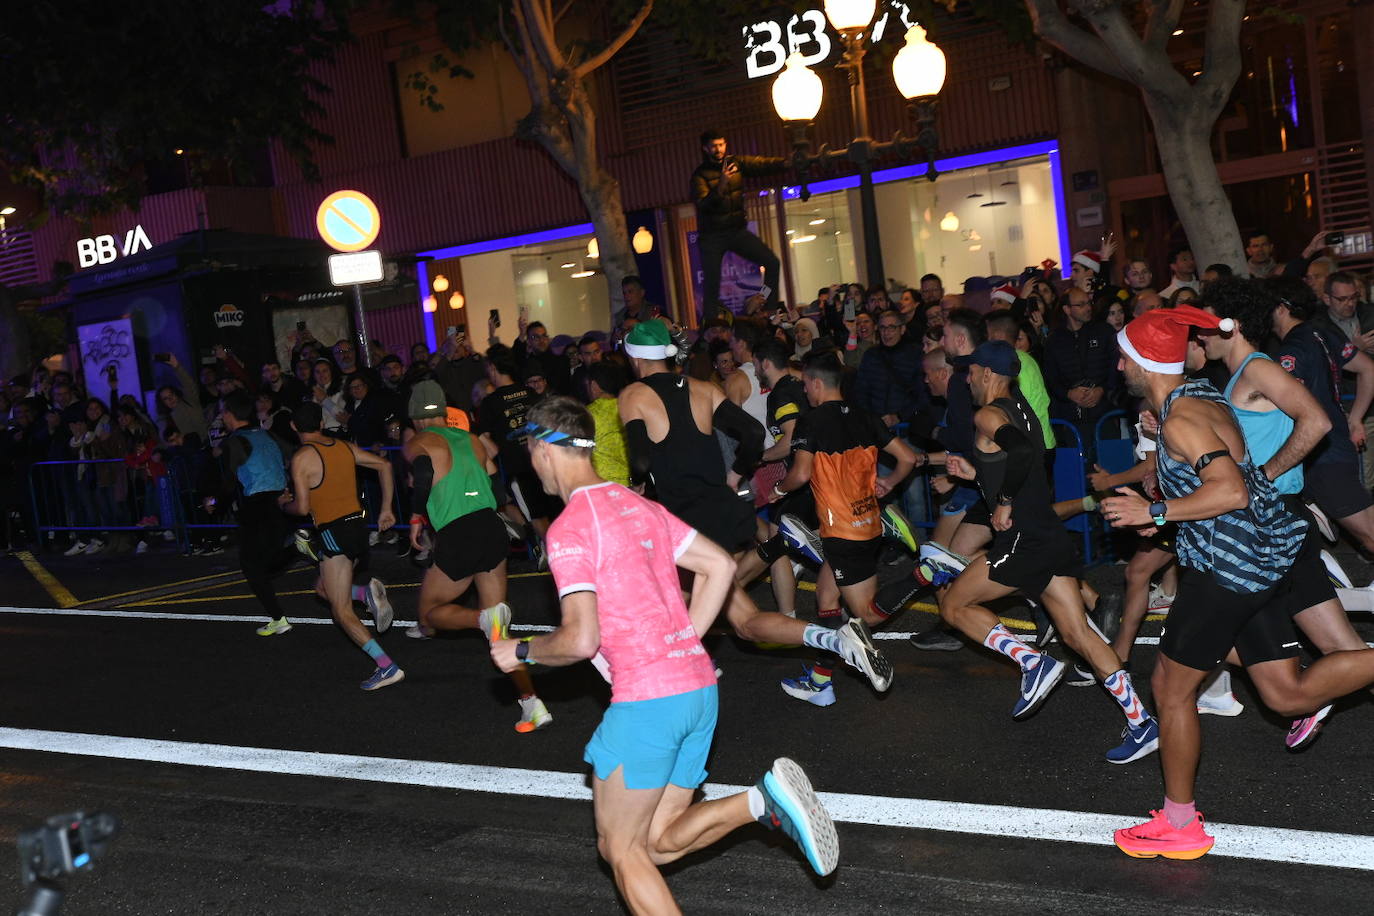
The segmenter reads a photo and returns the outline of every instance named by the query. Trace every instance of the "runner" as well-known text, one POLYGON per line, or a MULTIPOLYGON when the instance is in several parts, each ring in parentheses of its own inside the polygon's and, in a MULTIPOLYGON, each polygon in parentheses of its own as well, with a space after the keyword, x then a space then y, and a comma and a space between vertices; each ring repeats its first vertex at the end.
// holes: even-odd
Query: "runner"
POLYGON ((661 914, 680 912, 658 868, 706 846, 754 820, 783 831, 797 843, 818 875, 828 875, 838 864, 838 841, 834 826, 798 764, 779 757, 753 788, 730 797, 693 804, 694 794, 703 782, 717 718, 717 679, 701 640, 734 586, 734 563, 725 551, 659 506, 596 475, 589 461, 595 426, 582 405, 559 396, 536 405, 528 415, 532 464, 547 487, 560 495, 567 505, 549 532, 550 564, 562 605, 563 624, 550 635, 492 642, 492 659, 509 673, 533 664, 565 666, 602 654, 612 687, 612 701, 583 756, 593 769, 593 797, 599 847, 631 912, 661 914), (696 575, 690 608, 683 603, 678 584, 678 567, 696 575))
POLYGON ((394 526, 392 466, 386 459, 321 433, 322 413, 319 404, 308 401, 294 408, 292 426, 303 442, 290 461, 294 498, 282 507, 287 514, 310 515, 317 529, 320 573, 315 592, 329 602, 333 619, 376 664, 376 670, 359 686, 370 691, 404 680, 404 674, 363 626, 353 610, 352 601, 364 601, 373 615, 378 635, 386 631, 392 622, 392 609, 382 582, 373 577, 367 586, 352 585, 356 564, 368 555, 368 533, 358 495, 357 466, 376 469, 381 485, 381 499, 377 522, 380 532, 394 526))
MULTIPOLYGON (((1303 459, 1329 432, 1332 422, 1305 386, 1259 350, 1268 336, 1270 317, 1278 302, 1261 286, 1237 279, 1216 282, 1207 290, 1206 311, 1237 322, 1236 332, 1200 335, 1209 358, 1223 360, 1232 376, 1224 394, 1236 415, 1253 460, 1273 483, 1289 510, 1309 523, 1306 545, 1295 564, 1291 581, 1294 622, 1323 654, 1367 648, 1351 624, 1322 561, 1320 535, 1301 498, 1305 483, 1303 459)), ((1292 723, 1285 741, 1290 750, 1301 750, 1313 741, 1331 710, 1329 705, 1292 723)))
MULTIPOLYGON (((662 321, 652 320, 638 324, 625 338, 625 349, 640 380, 623 390, 620 401, 633 482, 640 485, 651 478, 659 503, 739 559, 753 548, 755 528, 752 504, 741 499, 736 492, 740 479, 758 463, 760 438, 758 424, 713 385, 669 372, 667 361, 677 352, 662 321), (720 428, 739 443, 735 464, 727 475, 714 429, 720 428)), ((863 620, 854 618, 836 631, 773 612, 761 612, 740 586, 729 593, 726 614, 735 634, 745 641, 809 646, 834 652, 865 674, 878 692, 886 691, 891 685, 891 665, 875 648, 863 620)))
MULTIPOLYGON (((426 636, 437 630, 479 629, 488 640, 507 633, 513 612, 506 602, 507 588, 506 564, 508 535, 498 513, 489 478, 497 469, 474 434, 446 426, 444 394, 437 382, 426 380, 414 385, 407 409, 418 433, 405 444, 404 453, 412 468, 414 513, 410 518, 410 539, 418 549, 420 533, 428 523, 435 531, 432 563, 420 585, 418 623, 410 632, 426 636), (481 610, 466 608, 456 602, 475 584, 481 610)), ((522 714, 515 730, 524 733, 548 726, 553 718, 536 694, 526 671, 512 673, 522 714)))
POLYGON ((1067 665, 1022 643, 983 604, 1017 592, 1040 600, 1065 643, 1090 665, 1094 674, 1120 706, 1127 720, 1122 743, 1105 754, 1110 763, 1127 764, 1156 750, 1159 729, 1138 698, 1129 675, 1103 637, 1090 622, 1079 587, 1080 567, 1073 545, 1053 510, 1043 462, 1044 439, 1033 411, 1012 387, 1020 363, 1014 348, 1002 340, 982 343, 968 359, 970 388, 976 405, 974 447, 964 456, 947 457, 950 473, 978 484, 990 514, 993 542, 981 561, 973 560, 939 599, 941 616, 970 638, 1016 662, 1022 668, 1022 685, 1012 718, 1020 720, 1033 715, 1065 673, 1067 665))
MULTIPOLYGON (((872 603, 877 591, 877 563, 884 542, 878 500, 897 488, 917 465, 918 455, 878 418, 844 404, 840 388, 845 369, 836 353, 808 354, 803 363, 805 393, 812 410, 797 421, 792 433, 793 461, 786 477, 773 488, 771 497, 776 503, 797 490, 810 487, 819 519, 824 562, 817 580, 816 599, 820 617, 839 620, 841 599, 851 616, 869 625, 883 624, 890 618, 872 603), (895 458, 895 467, 886 476, 878 477, 878 455, 881 450, 895 458)), ((825 656, 815 665, 804 670, 801 676, 780 682, 786 694, 823 707, 835 702, 831 663, 825 656)))
POLYGON ((1187 305, 1149 311, 1126 325, 1118 335, 1127 386, 1133 396, 1145 397, 1159 420, 1158 477, 1165 500, 1152 504, 1129 490, 1103 501, 1103 515, 1116 526, 1148 529, 1172 521, 1178 523, 1177 554, 1182 573, 1152 679, 1153 695, 1160 717, 1160 753, 1165 785, 1165 804, 1147 822, 1115 831, 1115 843, 1130 856, 1195 859, 1213 848, 1194 800, 1195 778, 1202 748, 1196 701, 1199 684, 1234 649, 1267 705, 1280 715, 1301 716, 1315 712, 1334 699, 1374 682, 1374 650, 1340 652, 1320 658, 1304 671, 1297 664, 1299 642, 1292 625, 1293 585, 1302 575, 1289 575, 1304 546, 1307 524, 1286 509, 1272 483, 1248 458, 1244 436, 1226 399, 1207 381, 1185 381, 1182 373, 1190 328, 1231 331, 1235 324, 1187 305))
POLYGON ((286 486, 285 456, 290 446, 258 426, 253 398, 246 391, 233 391, 224 399, 221 421, 230 434, 222 444, 224 502, 234 499, 237 505, 240 568, 250 589, 268 613, 268 622, 255 631, 261 636, 279 635, 293 628, 280 606, 270 580, 300 558, 293 536, 293 525, 281 510, 283 492, 286 486))

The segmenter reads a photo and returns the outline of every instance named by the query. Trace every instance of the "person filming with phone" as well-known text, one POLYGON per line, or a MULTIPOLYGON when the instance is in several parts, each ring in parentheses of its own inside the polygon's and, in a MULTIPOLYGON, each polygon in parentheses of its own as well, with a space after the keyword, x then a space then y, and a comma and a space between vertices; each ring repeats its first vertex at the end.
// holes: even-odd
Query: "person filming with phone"
POLYGON ((727 155, 727 142, 719 130, 707 129, 700 138, 704 158, 691 177, 692 195, 697 210, 698 242, 703 278, 703 315, 714 316, 721 305, 719 289, 721 261, 726 252, 732 252, 762 267, 767 290, 766 311, 777 309, 780 263, 776 254, 747 228, 748 219, 744 204, 743 178, 781 173, 788 167, 785 158, 727 155))

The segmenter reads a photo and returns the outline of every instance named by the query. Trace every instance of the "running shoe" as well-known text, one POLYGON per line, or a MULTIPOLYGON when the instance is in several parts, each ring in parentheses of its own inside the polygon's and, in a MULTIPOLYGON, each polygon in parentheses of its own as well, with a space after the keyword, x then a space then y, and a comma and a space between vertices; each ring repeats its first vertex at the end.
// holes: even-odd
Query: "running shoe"
POLYGON ((1292 752, 1297 752, 1306 748, 1317 738, 1325 720, 1331 714, 1333 707, 1329 704, 1311 715, 1295 720, 1289 730, 1285 740, 1286 747, 1292 752))
POLYGON ((294 534, 294 543, 297 550, 304 556, 313 562, 318 563, 320 560, 319 554, 310 532, 303 529, 297 529, 294 534))
POLYGON ((529 733, 547 726, 552 723, 553 717, 541 700, 536 695, 518 700, 522 713, 521 718, 514 728, 519 733, 529 733))
POLYGON ((1204 832, 1203 817, 1200 812, 1189 824, 1182 828, 1174 828, 1161 811, 1151 811, 1152 819, 1136 826, 1117 830, 1114 834, 1115 845, 1128 855, 1138 858, 1154 858, 1160 856, 1173 859, 1196 859, 1208 852, 1214 844, 1214 838, 1204 832))
POLYGON ((82 540, 77 540, 64 552, 64 556, 73 556, 84 553, 88 547, 88 543, 82 540))
POLYGON ((881 517, 883 530, 883 534, 890 539, 902 544, 910 551, 914 553, 918 550, 918 545, 910 522, 895 504, 890 504, 883 509, 881 517))
POLYGON ((548 569, 548 562, 546 548, 542 542, 536 540, 529 545, 529 554, 536 567, 540 571, 544 571, 548 569))
POLYGON ((901 577, 879 587, 871 605, 884 617, 891 617, 908 607, 927 586, 922 584, 913 577, 901 577))
POLYGON ((83 550, 83 554, 92 555, 101 552, 106 547, 105 542, 98 538, 95 538, 88 542, 83 550))
POLYGON ((1047 654, 1042 654, 1040 662, 1030 669, 1023 672, 1019 698, 1013 708, 1013 720, 1024 720, 1033 715, 1063 677, 1068 666, 1047 654))
POLYGON ((958 651, 964 647, 964 642, 939 623, 925 631, 912 636, 909 641, 916 648, 927 651, 958 651))
POLYGON ((1348 576, 1337 560, 1327 550, 1321 550, 1320 556, 1328 572, 1328 576, 1334 588, 1352 588, 1353 586, 1348 576))
POLYGON ((838 837, 832 820, 817 797, 807 776, 798 764, 787 758, 778 758, 771 769, 755 785, 764 798, 764 813, 758 820, 770 829, 781 830, 799 846, 816 873, 823 876, 832 872, 838 864, 838 837))
POLYGON ((1122 596, 1118 594, 1099 595, 1097 602, 1088 615, 1090 621, 1104 642, 1111 643, 1119 632, 1123 614, 1123 603, 1122 596))
POLYGON ((501 519, 505 528, 510 541, 518 543, 524 541, 524 534, 520 526, 504 515, 501 515, 501 519))
POLYGON ((368 541, 369 547, 377 546, 380 541, 380 534, 376 531, 370 531, 368 537, 368 541))
POLYGON ((1025 599, 1031 610, 1036 630, 1033 645, 1038 650, 1044 649, 1054 638, 1057 632, 1055 625, 1044 608, 1032 599, 1025 599))
POLYGON ((819 565, 825 562, 822 544, 818 534, 806 526, 795 515, 784 513, 779 520, 779 529, 787 546, 796 551, 807 559, 819 565))
POLYGON ((968 559, 957 554, 942 545, 932 541, 928 541, 920 545, 916 570, 913 574, 922 585, 941 587, 953 581, 968 565, 968 559))
POLYGON ((1319 530, 1328 542, 1333 544, 1337 541, 1337 537, 1335 529, 1330 520, 1322 510, 1314 502, 1308 502, 1304 505, 1312 515, 1316 523, 1319 530))
POLYGON ((820 707, 832 705, 836 700, 835 692, 831 681, 818 685, 812 678, 812 667, 806 666, 799 677, 781 679, 780 685, 785 694, 820 707))
POLYGON ((512 610, 508 604, 503 601, 493 606, 482 610, 479 615, 479 628, 483 634, 490 641, 509 638, 509 629, 512 617, 512 610))
POLYGON ((139 555, 145 554, 149 548, 147 541, 139 540, 135 549, 135 553, 139 555))
POLYGON ((1064 683, 1068 686, 1081 687, 1094 686, 1097 682, 1096 676, 1089 666, 1083 663, 1074 663, 1064 679, 1064 683))
POLYGON ((377 667, 372 675, 360 684, 361 690, 372 691, 404 680, 405 673, 394 663, 385 668, 377 667))
POLYGON ((406 629, 405 634, 407 637, 417 639, 428 639, 433 638, 433 633, 417 621, 415 624, 406 629))
POLYGON ((390 628, 393 618, 393 609, 388 599, 385 585, 378 578, 373 577, 369 582, 364 591, 365 595, 365 602, 374 619, 376 632, 380 634, 385 632, 390 628))
POLYGON ((256 634, 260 636, 270 636, 277 635, 288 632, 292 629, 292 624, 283 616, 273 620, 269 620, 267 624, 256 629, 256 634))
POLYGON ((1106 759, 1112 764, 1126 764, 1142 758, 1156 751, 1159 743, 1159 731, 1157 722, 1152 718, 1139 727, 1127 724, 1122 733, 1123 740, 1120 745, 1106 752, 1106 759))
POLYGON ((1156 615, 1167 615, 1176 596, 1164 592, 1159 586, 1153 586, 1150 592, 1147 607, 1147 614, 1156 615))
POLYGON ((875 689, 881 693, 890 689, 893 673, 892 665, 876 648, 871 638, 868 628, 862 619, 856 617, 850 619, 836 631, 841 650, 840 654, 845 658, 846 662, 866 675, 875 689))
POLYGON ((1200 694, 1197 703, 1197 710, 1199 715, 1213 715, 1227 717, 1235 717, 1241 715, 1245 710, 1244 704, 1237 700, 1232 692, 1228 692, 1220 696, 1209 696, 1205 694, 1200 694))

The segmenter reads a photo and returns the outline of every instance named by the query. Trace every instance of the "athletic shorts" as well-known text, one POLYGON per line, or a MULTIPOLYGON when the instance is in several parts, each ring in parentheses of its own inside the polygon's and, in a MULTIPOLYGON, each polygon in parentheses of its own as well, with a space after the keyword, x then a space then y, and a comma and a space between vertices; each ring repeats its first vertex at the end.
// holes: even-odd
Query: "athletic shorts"
POLYGON ((658 789, 670 784, 693 790, 705 781, 707 774, 705 766, 712 744, 718 711, 718 693, 715 684, 682 694, 655 699, 611 704, 585 749, 584 760, 593 766, 595 776, 602 781, 609 779, 617 768, 623 767, 624 785, 630 789, 658 789))
POLYGON ((458 581, 495 568, 506 559, 509 549, 509 536, 502 521, 495 510, 484 508, 453 520, 437 532, 432 556, 435 565, 452 580, 458 581))
POLYGON ((1363 484, 1359 465, 1355 462, 1332 462, 1313 465, 1305 470, 1302 495, 1304 499, 1315 503, 1327 517, 1334 521, 1354 515, 1373 505, 1374 500, 1363 484))
POLYGON ((517 504, 528 520, 541 519, 552 519, 558 511, 557 499, 546 493, 537 475, 532 470, 515 474, 510 481, 510 488, 517 504))
MULTIPOLYGON (((1289 578, 1267 589, 1253 593, 1237 592, 1224 588, 1211 573, 1180 566, 1179 589, 1169 612, 1159 650, 1175 662, 1195 670, 1212 671, 1234 647, 1245 665, 1296 657, 1299 652, 1299 641, 1291 617, 1289 578)), ((1326 579, 1324 566, 1320 577, 1326 579)))
POLYGON ((1289 613, 1293 616, 1327 601, 1337 600, 1336 592, 1321 556, 1323 538, 1315 523, 1311 521, 1310 515, 1304 507, 1299 515, 1310 522, 1303 546, 1283 581, 1288 590, 1289 613))
POLYGON ((982 494, 978 488, 969 486, 959 485, 951 492, 941 510, 941 515, 955 515, 966 512, 973 506, 983 502, 982 494))
POLYGON ((676 493, 671 500, 663 500, 662 504, 673 514, 731 554, 750 548, 755 544, 756 527, 754 510, 751 502, 740 497, 723 486, 702 493, 695 498, 685 498, 676 493))
POLYGON ((831 567, 838 585, 844 586, 855 585, 875 576, 877 572, 877 564, 883 543, 881 537, 858 541, 832 537, 822 537, 822 543, 825 560, 831 567))
POLYGON ((1035 533, 1013 527, 1007 531, 996 532, 986 557, 991 581, 1014 588, 1027 597, 1038 598, 1046 589, 1054 577, 1082 578, 1083 569, 1073 545, 1060 528, 1035 533))
POLYGON ((367 555, 369 548, 368 537, 369 533, 362 514, 355 514, 338 519, 318 527, 317 532, 319 539, 321 559, 344 556, 352 560, 357 560, 367 555))

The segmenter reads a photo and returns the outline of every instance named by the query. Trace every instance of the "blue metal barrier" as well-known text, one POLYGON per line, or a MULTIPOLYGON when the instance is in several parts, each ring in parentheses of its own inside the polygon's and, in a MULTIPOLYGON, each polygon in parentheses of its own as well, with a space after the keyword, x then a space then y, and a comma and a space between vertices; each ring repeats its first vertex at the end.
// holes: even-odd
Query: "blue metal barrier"
MULTIPOLYGON (((1072 423, 1052 418, 1051 425, 1056 433, 1056 446, 1054 456, 1054 478, 1055 500, 1060 501, 1080 499, 1087 495, 1086 482, 1086 465, 1081 436, 1078 430, 1072 423), (1059 445, 1061 439, 1067 441, 1069 445, 1059 445), (1060 431, 1065 431, 1067 435, 1059 435, 1060 431)), ((1092 518, 1084 513, 1064 521, 1065 528, 1082 536, 1083 560, 1085 565, 1092 565, 1094 561, 1092 538, 1093 532, 1092 518)))
POLYGON ((36 532, 42 541, 42 534, 58 531, 108 535, 115 532, 179 531, 182 521, 176 513, 174 485, 167 476, 154 478, 145 470, 130 467, 121 459, 36 461, 29 469, 29 494, 36 532))
POLYGON ((1128 416, 1124 411, 1114 410, 1101 417, 1095 426, 1094 435, 1098 466, 1112 474, 1120 473, 1135 466, 1135 443, 1132 433, 1132 428, 1127 423, 1128 416), (1107 436, 1103 433, 1114 429, 1119 434, 1115 436, 1107 436))

